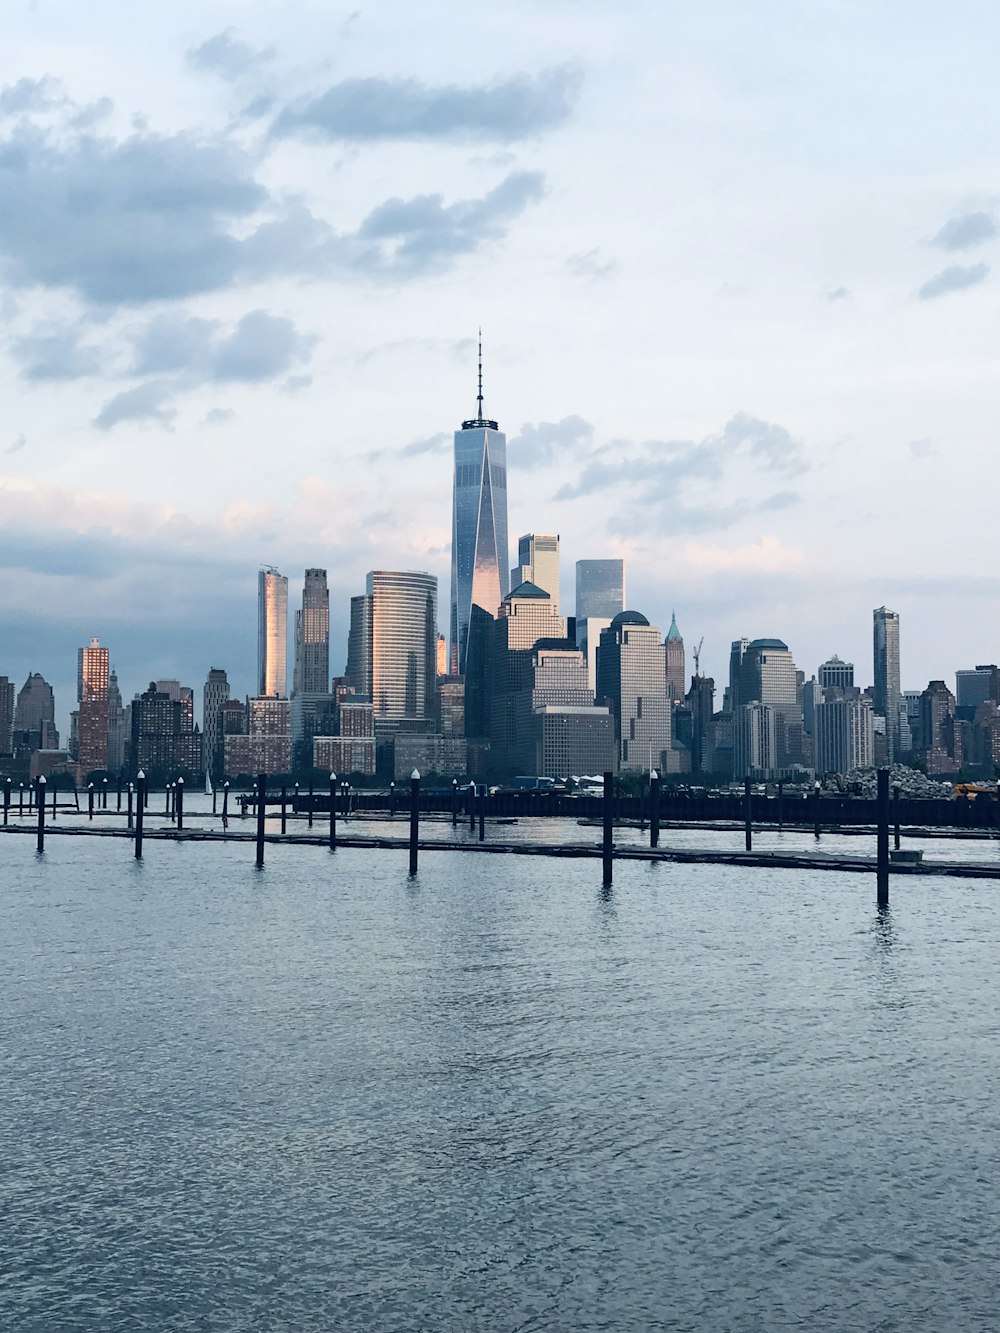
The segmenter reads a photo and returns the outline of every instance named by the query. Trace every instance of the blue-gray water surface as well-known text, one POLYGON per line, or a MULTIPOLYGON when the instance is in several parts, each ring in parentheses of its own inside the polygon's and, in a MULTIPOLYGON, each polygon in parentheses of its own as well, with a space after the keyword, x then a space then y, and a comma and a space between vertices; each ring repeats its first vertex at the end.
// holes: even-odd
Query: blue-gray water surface
POLYGON ((891 913, 877 915, 872 876, 622 862, 610 894, 599 889, 599 862, 425 853, 416 879, 406 877, 405 852, 268 846, 264 872, 254 870, 251 845, 149 843, 138 866, 124 841, 51 837, 41 859, 28 836, 0 836, 0 1327, 4 1330, 544 1330, 996 1329, 997 1207, 997 1017, 1000 1012, 1000 884, 930 878, 894 881, 891 913))

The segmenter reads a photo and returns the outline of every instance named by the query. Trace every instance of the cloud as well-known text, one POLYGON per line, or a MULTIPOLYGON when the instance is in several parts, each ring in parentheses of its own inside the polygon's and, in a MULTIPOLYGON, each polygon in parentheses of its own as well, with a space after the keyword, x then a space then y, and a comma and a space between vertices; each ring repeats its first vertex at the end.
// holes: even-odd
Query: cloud
POLYGON ((393 198, 373 209, 362 222, 351 248, 353 267, 390 278, 439 272, 449 267, 457 257, 476 251, 485 241, 502 239, 510 222, 530 204, 544 195, 544 177, 538 172, 522 171, 512 173, 481 198, 460 200, 446 206, 440 194, 418 196, 408 200, 393 198))
POLYGON ((932 277, 919 289, 918 297, 923 300, 933 300, 951 292, 963 290, 983 282, 989 273, 989 266, 985 261, 971 266, 951 265, 932 277))
POLYGON ((211 374, 212 379, 254 382, 269 379, 287 372, 296 363, 309 358, 316 341, 314 336, 299 333, 290 319, 272 316, 260 309, 243 315, 231 335, 218 346, 212 359, 211 374))
POLYGON ((49 76, 38 79, 23 77, 13 84, 0 88, 0 117, 10 117, 29 112, 44 112, 66 101, 65 92, 60 81, 49 76))
POLYGON ((118 394, 106 402, 92 424, 103 430, 109 430, 114 426, 124 422, 154 423, 171 430, 177 412, 169 404, 176 392, 176 386, 172 381, 150 380, 118 394))
POLYGON ((440 451, 447 441, 449 436, 442 432, 431 436, 415 440, 405 446, 399 451, 402 457, 416 457, 440 451))
POLYGON ((235 29, 228 28, 187 51, 187 60, 195 68, 201 71, 214 73, 227 80, 235 80, 256 66, 273 59, 273 48, 257 49, 235 36, 235 29))
POLYGON ((839 286, 833 289, 827 288, 824 294, 827 302, 834 303, 843 300, 849 300, 852 295, 851 291, 845 286, 839 286))
POLYGON ((517 434, 508 443, 508 453, 511 463, 523 469, 553 465, 563 451, 572 450, 582 451, 592 438, 594 430, 592 424, 577 415, 570 415, 557 422, 524 423, 517 434))
POLYGON ((566 267, 573 276, 589 279, 600 279, 609 277, 618 269, 618 261, 612 258, 604 258, 599 248, 595 248, 588 251, 570 256, 566 261, 566 267))
POLYGON ((803 565, 806 553, 800 548, 784 546, 775 536, 765 535, 754 542, 734 548, 727 548, 717 545, 688 542, 684 545, 682 553, 684 561, 699 573, 712 574, 723 571, 740 570, 784 574, 803 565))
POLYGON ((4 451, 8 455, 12 455, 21 451, 27 444, 26 438, 22 432, 14 440, 4 451))
POLYGON ((647 442, 638 448, 626 441, 616 441, 593 452, 575 480, 564 483, 552 498, 566 500, 597 494, 609 502, 627 493, 627 507, 609 516, 610 530, 625 535, 645 526, 664 531, 704 531, 729 527, 753 516, 787 508, 799 502, 798 492, 785 488, 761 494, 761 483, 772 477, 794 478, 809 468, 802 445, 783 427, 741 411, 732 417, 720 433, 700 441, 647 442), (726 484, 737 497, 726 504, 721 500, 726 484))
POLYGON ((225 409, 216 407, 209 410, 203 419, 201 424, 206 426, 219 425, 227 423, 235 419, 236 415, 235 411, 231 409, 225 409))
POLYGON ((102 372, 105 359, 101 349, 81 342, 81 330, 73 325, 64 328, 40 330, 13 340, 10 345, 11 354, 21 363, 23 377, 29 381, 72 380, 96 375, 102 372))
POLYGON ((513 142, 531 138, 568 120, 582 80, 578 70, 565 67, 544 71, 537 76, 519 75, 485 85, 433 87, 414 79, 392 78, 349 79, 333 85, 319 96, 282 110, 272 126, 272 134, 338 141, 409 140, 443 140, 513 142))
POLYGON ((910 442, 909 447, 911 455, 915 458, 923 458, 933 456, 937 451, 936 447, 930 438, 922 438, 910 442))
POLYGON ((511 173, 484 196, 445 203, 440 193, 388 200, 372 209, 356 232, 339 232, 301 203, 276 199, 255 179, 256 157, 223 136, 159 135, 139 130, 122 140, 63 127, 61 132, 22 120, 0 138, 0 274, 13 287, 44 287, 71 291, 88 304, 104 307, 175 300, 281 275, 402 280, 440 272, 487 243, 503 238, 512 220, 545 192, 541 174, 525 171, 511 173))
POLYGON ((977 211, 963 214, 950 219, 931 240, 930 244, 949 251, 962 250, 980 245, 996 238, 1000 231, 994 218, 989 212, 977 211))

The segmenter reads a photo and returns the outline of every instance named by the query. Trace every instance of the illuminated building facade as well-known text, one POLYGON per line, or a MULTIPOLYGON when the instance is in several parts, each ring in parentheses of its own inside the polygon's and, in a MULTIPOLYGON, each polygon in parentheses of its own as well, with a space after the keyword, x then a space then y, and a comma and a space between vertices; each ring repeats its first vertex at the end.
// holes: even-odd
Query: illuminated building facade
POLYGON ((287 636, 288 614, 287 610, 288 580, 274 568, 264 568, 259 571, 258 605, 258 695, 284 698, 287 693, 287 636))

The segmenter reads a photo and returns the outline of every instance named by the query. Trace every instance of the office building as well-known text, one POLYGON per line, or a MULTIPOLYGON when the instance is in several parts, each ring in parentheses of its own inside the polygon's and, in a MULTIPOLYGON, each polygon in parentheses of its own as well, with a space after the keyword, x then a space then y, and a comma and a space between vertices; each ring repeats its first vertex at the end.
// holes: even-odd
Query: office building
POLYGON ((329 598, 326 569, 313 568, 305 570, 301 610, 296 610, 295 625, 295 655, 293 673, 293 693, 321 695, 329 692, 329 598))
POLYGON ((448 783, 453 778, 463 778, 467 771, 467 750, 464 738, 443 736, 439 733, 401 733, 396 736, 394 744, 394 779, 398 782, 406 782, 415 768, 425 779, 434 775, 448 783))
POLYGON ((606 771, 617 771, 617 750, 614 734, 614 721, 607 707, 590 705, 576 706, 556 704, 546 704, 536 711, 534 717, 536 744, 535 762, 532 771, 535 775, 563 778, 599 775, 606 771))
POLYGON ((728 688, 724 702, 724 711, 734 713, 746 700, 742 699, 740 694, 741 686, 741 677, 743 657, 750 644, 749 638, 741 638, 731 642, 729 666, 728 688))
POLYGON ((0 755, 8 756, 13 754, 13 730, 15 707, 15 687, 13 682, 9 680, 7 676, 0 676, 0 755))
POLYGON ((81 781, 85 781, 91 772, 107 770, 109 663, 109 649, 101 646, 99 638, 94 637, 88 646, 78 650, 78 705, 77 757, 81 781))
POLYGON ((221 780, 225 774, 223 743, 222 707, 229 700, 230 688, 226 671, 218 668, 211 668, 203 688, 203 712, 202 717, 203 755, 206 768, 215 780, 221 780))
POLYGON ((433 719, 435 708, 437 621, 437 578, 424 572, 379 570, 369 572, 365 597, 352 599, 347 675, 358 695, 371 700, 377 720, 433 719))
POLYGON ((664 646, 667 692, 671 700, 682 700, 685 696, 686 687, 685 666, 685 651, 684 642, 677 625, 675 614, 672 613, 671 624, 664 642, 664 646))
POLYGON ((733 746, 734 777, 738 780, 748 778, 759 781, 778 780, 784 773, 779 763, 777 717, 775 711, 771 706, 758 702, 751 702, 737 707, 734 713, 733 746))
POLYGON ((714 679, 697 674, 692 680, 686 699, 691 713, 691 772, 697 774, 713 772, 713 756, 714 679))
POLYGON ((886 719, 887 760, 892 763, 899 747, 898 706, 901 698, 900 677, 900 637, 899 614, 884 607, 873 610, 874 712, 886 719))
POLYGON ((355 775, 373 776, 376 770, 375 761, 376 745, 374 737, 324 737, 316 736, 313 743, 313 767, 343 777, 355 775))
POLYGON ((258 605, 258 696, 285 697, 287 693, 287 674, 288 580, 271 566, 259 570, 258 605))
POLYGON ((189 778, 203 771, 202 737, 199 732, 188 726, 185 707, 178 690, 174 696, 168 689, 158 689, 158 682, 150 682, 148 689, 134 697, 130 706, 130 741, 127 768, 133 774, 141 770, 152 783, 159 783, 186 774, 189 778))
POLYGON ((518 723, 519 695, 532 686, 532 651, 540 639, 566 640, 566 621, 556 611, 549 593, 533 584, 526 583, 511 591, 503 600, 498 618, 493 624, 493 641, 489 657, 490 736, 491 740, 490 763, 495 773, 502 774, 517 766, 519 746, 529 742, 518 723))
POLYGON ((54 694, 51 686, 40 673, 31 673, 18 693, 13 718, 13 750, 15 754, 28 755, 40 749, 55 750, 59 749, 59 736, 55 726, 54 694))
POLYGON ((576 562, 576 597, 575 610, 577 621, 594 617, 606 619, 609 623, 616 616, 625 610, 626 584, 624 560, 619 559, 584 559, 576 562))
POLYGON ((960 708, 975 708, 984 703, 989 702, 1000 704, 1000 669, 994 664, 978 665, 973 669, 956 670, 956 706, 960 708))
POLYGON ((288 775, 292 768, 291 703, 287 698, 273 696, 251 696, 247 701, 247 731, 245 735, 227 735, 224 740, 225 771, 232 776, 261 774, 288 775))
POLYGON ((525 582, 530 582, 548 592, 556 612, 560 610, 560 540, 558 534, 526 534, 519 539, 518 550, 518 564, 511 572, 510 587, 514 588, 525 582))
POLYGON ((506 440, 496 421, 483 417, 482 358, 480 345, 477 417, 462 422, 462 428, 454 434, 454 459, 450 626, 450 673, 468 675, 469 628, 474 606, 494 618, 508 590, 507 485, 506 440))
POLYGON ((465 685, 464 678, 456 676, 438 677, 437 690, 437 726, 442 735, 454 737, 465 737, 465 685))
POLYGON ((818 672, 818 683, 821 689, 837 688, 842 690, 846 690, 854 687, 854 663, 843 662, 835 653, 830 659, 820 665, 818 672))
POLYGON ((942 680, 932 680, 920 695, 920 717, 919 721, 922 757, 928 774, 947 773, 956 771, 961 767, 962 757, 961 751, 955 755, 953 720, 955 715, 955 697, 942 680))
POLYGON ((108 700, 108 737, 107 770, 110 774, 116 776, 124 772, 126 768, 129 740, 128 714, 122 699, 116 671, 112 669, 109 677, 108 700))
POLYGON ((597 682, 597 703, 609 707, 612 715, 621 771, 642 773, 654 768, 662 772, 668 769, 667 752, 672 748, 671 705, 667 697, 664 652, 659 630, 637 611, 625 611, 615 616, 600 637, 597 682))
POLYGON ((815 766, 817 773, 830 773, 845 774, 859 768, 871 767, 874 763, 874 715, 871 700, 866 697, 832 699, 816 705, 814 715, 815 766))
POLYGON ((314 751, 313 741, 316 736, 329 736, 337 734, 339 709, 336 695, 329 692, 300 692, 293 693, 290 703, 290 720, 293 766, 296 770, 309 768, 312 764, 314 751))

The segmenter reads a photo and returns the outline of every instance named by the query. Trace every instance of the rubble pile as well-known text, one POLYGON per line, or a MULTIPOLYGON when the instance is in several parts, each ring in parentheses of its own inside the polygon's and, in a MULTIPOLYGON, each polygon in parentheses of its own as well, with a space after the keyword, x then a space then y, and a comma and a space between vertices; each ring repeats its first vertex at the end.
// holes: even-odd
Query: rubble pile
MULTIPOLYGON (((896 787, 900 788, 900 797, 919 799, 950 799, 954 792, 950 782, 933 779, 916 769, 905 765, 895 764, 890 769, 890 792, 896 787)), ((877 794, 877 770, 872 768, 854 770, 846 776, 845 781, 849 791, 855 791, 858 786, 862 797, 874 799, 877 794)))

